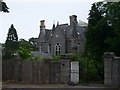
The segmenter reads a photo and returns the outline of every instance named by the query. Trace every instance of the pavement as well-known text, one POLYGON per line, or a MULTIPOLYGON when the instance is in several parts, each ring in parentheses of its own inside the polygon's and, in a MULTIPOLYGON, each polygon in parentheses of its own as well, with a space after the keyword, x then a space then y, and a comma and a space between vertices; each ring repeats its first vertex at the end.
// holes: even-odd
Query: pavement
POLYGON ((3 82, 2 84, 2 88, 4 88, 1 90, 24 90, 22 89, 27 90, 29 90, 34 89, 32 90, 45 88, 49 90, 51 88, 53 90, 52 88, 62 90, 58 88, 67 89, 67 90, 70 89, 76 89, 79 90, 77 89, 82 90, 91 90, 89 89, 94 90, 119 90, 116 88, 110 88, 106 87, 102 84, 88 84, 90 85, 86 84, 79 84, 75 85, 61 84, 43 84, 35 83, 37 84, 29 83, 23 83, 19 82, 15 83, 16 82, 10 83, 3 82))
POLYGON ((90 85, 84 84, 71 85, 65 84, 43 84, 35 83, 37 84, 29 83, 20 83, 22 82, 14 83, 9 83, 3 82, 2 84, 2 88, 105 88, 103 84, 88 84, 90 85))

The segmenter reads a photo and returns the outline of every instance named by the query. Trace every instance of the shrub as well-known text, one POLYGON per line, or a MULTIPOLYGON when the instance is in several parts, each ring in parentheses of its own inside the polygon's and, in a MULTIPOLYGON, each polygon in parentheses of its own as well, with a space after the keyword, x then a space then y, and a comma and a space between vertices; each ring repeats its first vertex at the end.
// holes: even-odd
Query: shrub
POLYGON ((22 47, 21 46, 19 51, 18 49, 18 54, 20 58, 25 59, 23 60, 31 59, 32 54, 31 54, 30 50, 31 52, 32 48, 28 49, 26 49, 22 47))

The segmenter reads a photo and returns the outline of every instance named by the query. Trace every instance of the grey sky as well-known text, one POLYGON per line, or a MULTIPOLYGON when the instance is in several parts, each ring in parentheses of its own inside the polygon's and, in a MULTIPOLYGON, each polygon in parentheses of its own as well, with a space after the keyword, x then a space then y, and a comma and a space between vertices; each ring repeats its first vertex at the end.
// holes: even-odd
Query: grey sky
POLYGON ((58 0, 57 2, 53 0, 52 1, 52 2, 45 0, 44 2, 39 0, 29 0, 29 3, 28 0, 20 1, 21 0, 16 0, 16 2, 11 2, 14 0, 5 0, 5 1, 10 9, 9 8, 10 13, 4 13, 0 12, 0 21, 3 21, 1 22, 0 23, 0 43, 4 43, 6 39, 8 31, 9 28, 11 24, 13 24, 17 31, 19 39, 22 38, 26 39, 26 40, 32 37, 38 37, 40 31, 39 28, 39 22, 44 19, 45 21, 46 28, 51 29, 53 24, 53 22, 54 20, 56 25, 58 20, 60 24, 68 23, 69 25, 69 16, 74 14, 78 16, 77 18, 79 22, 79 20, 81 20, 87 22, 88 14, 91 7, 91 4, 95 2, 96 1, 101 1, 99 0, 86 0, 82 1, 73 0, 67 1, 62 0, 61 2, 58 0))

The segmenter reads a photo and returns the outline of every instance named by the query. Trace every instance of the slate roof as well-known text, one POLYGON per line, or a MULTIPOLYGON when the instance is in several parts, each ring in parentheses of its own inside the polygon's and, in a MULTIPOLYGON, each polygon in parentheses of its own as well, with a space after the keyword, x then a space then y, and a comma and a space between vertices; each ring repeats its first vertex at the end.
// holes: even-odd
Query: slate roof
POLYGON ((45 39, 46 40, 51 39, 52 30, 50 29, 44 29, 46 30, 45 39))
MULTIPOLYGON (((73 27, 67 24, 62 24, 58 25, 54 28, 57 29, 56 27, 59 27, 65 37, 67 37, 68 40, 72 38, 71 35, 72 35, 73 27)), ((78 35, 78 39, 83 40, 85 40, 85 35, 84 34, 85 30, 85 26, 83 26, 77 25, 77 30, 76 31, 78 35)), ((40 36, 39 39, 40 37, 39 41, 45 41, 43 40, 48 41, 52 39, 52 33, 53 35, 52 29, 45 29, 46 31, 45 37, 40 36)))
MULTIPOLYGON (((77 26, 77 30, 76 31, 78 35, 78 38, 81 39, 85 40, 85 38, 84 31, 85 33, 85 28, 81 26, 77 26)), ((73 27, 70 26, 70 25, 66 28, 67 38, 69 39, 73 38, 71 37, 72 33, 73 27)))

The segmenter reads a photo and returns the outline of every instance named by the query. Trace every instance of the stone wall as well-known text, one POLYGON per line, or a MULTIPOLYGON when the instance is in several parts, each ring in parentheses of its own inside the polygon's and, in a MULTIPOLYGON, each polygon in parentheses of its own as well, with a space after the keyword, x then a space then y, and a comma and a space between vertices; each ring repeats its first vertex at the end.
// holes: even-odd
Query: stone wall
POLYGON ((70 79, 69 76, 70 68, 69 70, 69 65, 70 61, 68 60, 52 61, 48 60, 40 61, 28 61, 17 59, 15 60, 4 60, 2 64, 3 64, 3 70, 2 74, 3 78, 1 79, 6 80, 13 80, 17 82, 18 81, 28 82, 37 83, 44 83, 42 84, 50 83, 48 84, 53 83, 69 83, 70 79))
POLYGON ((21 74, 22 72, 21 77, 22 81, 36 83, 49 83, 49 63, 46 63, 46 61, 26 61, 22 62, 22 70, 21 74))
POLYGON ((119 87, 120 89, 120 57, 116 57, 114 53, 112 52, 107 52, 105 53, 104 54, 104 82, 105 86, 112 87, 117 87, 118 88, 119 87))
POLYGON ((2 86, 1 87, 2 83, 2 48, 0 44, 0 90, 2 86))
POLYGON ((15 78, 15 67, 17 60, 9 59, 10 60, 6 60, 2 61, 2 80, 14 80, 15 78))

